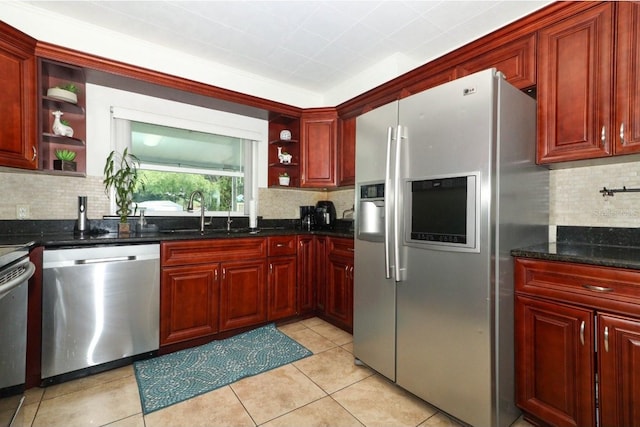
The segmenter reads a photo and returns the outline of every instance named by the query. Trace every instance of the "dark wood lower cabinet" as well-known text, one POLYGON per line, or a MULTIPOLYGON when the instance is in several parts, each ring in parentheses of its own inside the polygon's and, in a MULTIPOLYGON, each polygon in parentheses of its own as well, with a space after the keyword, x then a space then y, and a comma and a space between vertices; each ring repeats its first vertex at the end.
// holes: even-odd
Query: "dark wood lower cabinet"
POLYGON ((301 316, 319 315, 328 321, 348 331, 352 331, 353 305, 353 239, 309 234, 248 238, 170 241, 161 243, 160 345, 167 351, 199 344, 211 339, 216 335, 225 336, 232 335, 236 329, 241 330, 270 321, 282 321, 301 316))
POLYGON ((269 273, 267 303, 267 319, 271 321, 293 316, 297 313, 296 295, 296 255, 289 256, 269 257, 269 273))
POLYGON ((329 319, 346 330, 351 331, 353 327, 353 274, 354 266, 353 239, 330 238, 329 247, 329 251, 327 259, 324 315, 329 319))
POLYGON ((261 323, 267 320, 266 299, 267 295, 266 278, 266 260, 250 260, 221 263, 221 269, 222 273, 220 291, 220 332, 261 323))
POLYGON ((603 314, 599 314, 597 318, 599 333, 598 349, 599 361, 599 402, 602 427, 629 426, 640 426, 640 321, 627 318, 603 314))
POLYGON ((170 344, 217 333, 218 329, 219 286, 218 277, 219 265, 205 265, 163 268, 161 280, 161 308, 160 339, 161 345, 170 344))
POLYGON ((515 332, 516 402, 523 411, 526 419, 537 425, 588 427, 640 427, 640 271, 569 263, 517 258, 515 264, 515 332))
POLYGON ((299 235, 297 238, 297 289, 298 313, 304 315, 314 312, 316 308, 316 276, 315 247, 316 237, 309 235, 299 235))
POLYGON ((557 426, 575 426, 586 427, 595 426, 595 398, 594 389, 595 379, 593 341, 593 317, 591 311, 519 296, 516 300, 516 337, 516 360, 518 384, 517 393, 517 401, 522 409, 538 418, 557 426))

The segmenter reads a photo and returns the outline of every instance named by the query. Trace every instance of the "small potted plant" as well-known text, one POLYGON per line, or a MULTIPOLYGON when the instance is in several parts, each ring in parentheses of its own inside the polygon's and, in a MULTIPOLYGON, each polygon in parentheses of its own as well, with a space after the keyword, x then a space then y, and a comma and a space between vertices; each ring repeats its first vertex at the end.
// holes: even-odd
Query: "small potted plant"
POLYGON ((282 186, 289 186, 290 182, 290 177, 287 172, 286 172, 279 174, 279 184, 282 186))
POLYGON ((76 85, 72 83, 65 83, 54 87, 47 89, 47 96, 58 99, 59 99, 76 104, 78 100, 77 97, 78 89, 76 85))
POLYGON ((54 169, 64 171, 71 171, 75 172, 77 169, 77 165, 75 161, 76 155, 77 155, 75 151, 64 149, 55 149, 55 155, 57 159, 53 161, 54 169))
POLYGON ((128 221, 128 216, 131 211, 131 206, 133 203, 133 215, 137 210, 137 205, 133 201, 133 195, 138 183, 144 191, 144 183, 138 173, 138 168, 140 164, 139 159, 125 148, 121 155, 114 150, 110 153, 106 161, 104 169, 104 178, 105 192, 110 196, 109 190, 113 189, 117 208, 116 213, 120 218, 118 229, 120 234, 126 234, 130 232, 130 227, 128 221))

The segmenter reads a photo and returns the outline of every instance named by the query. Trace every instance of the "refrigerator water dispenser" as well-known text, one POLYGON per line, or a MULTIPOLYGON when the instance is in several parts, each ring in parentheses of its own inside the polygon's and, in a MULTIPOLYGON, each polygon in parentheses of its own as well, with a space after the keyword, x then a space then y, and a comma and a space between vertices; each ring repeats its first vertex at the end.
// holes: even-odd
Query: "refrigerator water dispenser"
POLYGON ((357 219, 357 238, 361 240, 380 242, 384 241, 384 235, 385 231, 384 224, 385 213, 384 190, 384 184, 377 183, 373 184, 361 185, 359 195, 359 215, 357 219))

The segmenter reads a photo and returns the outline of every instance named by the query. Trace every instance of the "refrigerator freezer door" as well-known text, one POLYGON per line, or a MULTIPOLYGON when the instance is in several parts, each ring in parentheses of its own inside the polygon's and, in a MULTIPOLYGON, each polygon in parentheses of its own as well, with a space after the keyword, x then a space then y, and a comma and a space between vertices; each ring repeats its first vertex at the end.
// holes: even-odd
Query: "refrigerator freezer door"
MULTIPOLYGON (((385 241, 372 241, 356 236, 355 242, 354 273, 354 324, 353 329, 355 357, 389 379, 395 380, 395 281, 386 277, 388 273, 385 260, 385 241)), ((358 117, 357 122, 356 151, 356 177, 358 190, 363 183, 384 182, 385 178, 387 146, 387 137, 391 128, 393 136, 397 123, 397 103, 394 102, 358 117)), ((356 231, 368 226, 362 222, 370 212, 363 212, 359 190, 357 193, 355 220, 356 231)), ((391 207, 385 202, 382 207, 375 207, 378 215, 383 211, 387 211, 391 207)), ((385 186, 385 201, 390 190, 385 186)), ((378 222, 376 227, 383 225, 378 222)))
POLYGON ((489 209, 491 196, 495 116, 494 111, 495 83, 493 73, 485 72, 460 79, 400 101, 400 122, 407 129, 408 162, 403 179, 419 179, 423 177, 443 175, 462 175, 479 170, 480 199, 479 252, 471 253, 424 249, 405 246, 406 279, 397 285, 397 383, 430 403, 472 425, 492 425, 493 394, 492 389, 492 294, 490 288, 490 270, 489 209))

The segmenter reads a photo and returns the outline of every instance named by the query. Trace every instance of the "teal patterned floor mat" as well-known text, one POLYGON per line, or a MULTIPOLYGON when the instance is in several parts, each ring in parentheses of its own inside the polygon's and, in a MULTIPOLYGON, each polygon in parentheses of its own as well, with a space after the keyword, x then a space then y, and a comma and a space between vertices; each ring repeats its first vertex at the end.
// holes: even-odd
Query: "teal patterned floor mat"
POLYGON ((243 378, 264 372, 311 355, 310 351, 279 331, 273 323, 224 340, 216 341, 200 346, 180 351, 151 359, 135 362, 134 367, 144 414, 152 412, 221 387, 243 378))

